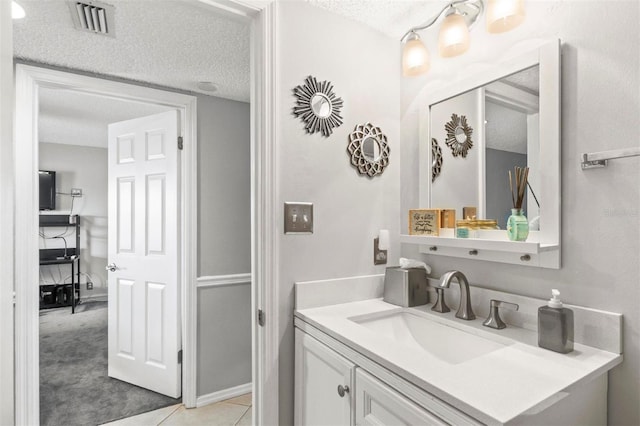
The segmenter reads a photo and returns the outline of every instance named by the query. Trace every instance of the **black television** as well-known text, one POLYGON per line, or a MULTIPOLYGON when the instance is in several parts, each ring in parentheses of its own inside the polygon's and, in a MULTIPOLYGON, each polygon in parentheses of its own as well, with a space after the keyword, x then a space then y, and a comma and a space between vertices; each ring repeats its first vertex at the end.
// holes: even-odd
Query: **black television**
POLYGON ((39 210, 55 210, 56 206, 56 171, 47 171, 39 170, 39 210))

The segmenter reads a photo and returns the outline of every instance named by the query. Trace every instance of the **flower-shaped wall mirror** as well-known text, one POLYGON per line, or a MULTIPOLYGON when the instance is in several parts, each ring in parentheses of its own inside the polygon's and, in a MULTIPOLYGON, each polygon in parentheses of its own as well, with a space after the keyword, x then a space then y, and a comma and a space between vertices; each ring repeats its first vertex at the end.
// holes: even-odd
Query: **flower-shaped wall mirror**
POLYGON ((452 149, 452 153, 454 157, 460 155, 464 158, 466 158, 468 150, 472 148, 473 144, 471 137, 473 130, 468 124, 466 116, 463 115, 459 116, 455 113, 451 115, 451 120, 445 124, 446 133, 447 131, 446 145, 452 149))
POLYGON ((349 136, 348 152, 351 157, 351 164, 357 169, 359 173, 371 177, 382 174, 389 161, 389 154, 390 150, 387 141, 387 137, 382 132, 380 128, 376 127, 369 123, 362 125, 357 125, 354 130, 349 136))
POLYGON ((432 137, 431 141, 432 157, 431 155, 432 161, 432 182, 434 182, 436 178, 440 175, 443 163, 443 159, 442 150, 439 145, 436 139, 432 137))
POLYGON ((337 97, 333 91, 333 87, 331 83, 327 81, 318 82, 314 76, 310 76, 305 79, 305 83, 294 88, 294 95, 297 99, 296 104, 293 108, 293 114, 304 122, 307 133, 321 132, 324 137, 330 136, 334 128, 339 127, 342 123, 342 118, 340 112, 343 105, 342 99, 337 97))

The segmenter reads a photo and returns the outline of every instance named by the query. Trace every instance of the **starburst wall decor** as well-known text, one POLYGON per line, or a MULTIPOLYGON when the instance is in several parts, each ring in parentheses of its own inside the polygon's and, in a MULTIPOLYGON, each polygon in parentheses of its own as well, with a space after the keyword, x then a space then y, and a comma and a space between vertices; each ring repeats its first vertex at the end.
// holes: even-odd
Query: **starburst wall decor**
POLYGON ((335 128, 339 127, 343 123, 340 113, 343 103, 342 99, 337 97, 333 91, 333 85, 328 81, 319 82, 314 76, 310 76, 305 79, 305 84, 297 86, 293 89, 294 95, 297 99, 296 104, 293 108, 293 114, 301 119, 305 125, 307 133, 312 134, 316 132, 321 132, 323 136, 329 137, 335 128))
POLYGON ((448 147, 451 148, 453 156, 456 157, 460 155, 464 158, 466 158, 468 152, 473 146, 472 136, 473 130, 468 124, 466 116, 462 115, 458 116, 455 112, 451 117, 451 120, 445 124, 445 128, 447 135, 445 142, 448 147))

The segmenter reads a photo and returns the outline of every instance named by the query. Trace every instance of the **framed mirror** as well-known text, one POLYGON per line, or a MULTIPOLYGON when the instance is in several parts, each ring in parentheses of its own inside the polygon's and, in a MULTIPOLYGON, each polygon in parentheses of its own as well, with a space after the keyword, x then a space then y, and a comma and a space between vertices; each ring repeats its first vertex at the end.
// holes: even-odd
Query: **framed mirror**
MULTIPOLYGON (((495 219, 501 229, 478 232, 478 238, 466 243, 449 234, 461 257, 485 247, 482 258, 513 263, 525 262, 545 267, 560 268, 560 43, 556 40, 514 59, 429 94, 429 104, 425 106, 421 115, 420 168, 420 208, 456 209, 456 219, 462 219, 462 209, 469 206, 476 207, 477 219, 495 219), (506 223, 512 204, 508 174, 515 167, 530 167, 528 188, 524 207, 531 231, 526 243, 520 244, 506 241, 506 223), (444 140, 450 149, 443 148, 434 159, 433 139, 444 140), (434 179, 434 166, 440 163, 438 179, 434 179), (491 251, 500 253, 495 256, 490 255, 491 251)), ((444 249, 441 254, 455 255, 454 250, 444 249)), ((450 244, 445 239, 434 241, 442 245, 450 244)))
POLYGON ((353 132, 349 135, 349 143, 347 149, 350 156, 351 164, 357 169, 360 174, 372 177, 383 173, 389 162, 389 154, 390 150, 388 145, 386 136, 379 127, 376 127, 369 123, 362 125, 356 125, 353 132))
POLYGON ((332 133, 334 128, 339 127, 342 123, 342 118, 340 112, 343 105, 343 100, 335 95, 332 84, 327 81, 319 82, 314 76, 308 76, 303 85, 296 86, 293 90, 296 101, 293 111, 294 116, 299 117, 305 125, 305 129, 307 133, 312 134, 319 131, 325 137, 329 137, 332 133))

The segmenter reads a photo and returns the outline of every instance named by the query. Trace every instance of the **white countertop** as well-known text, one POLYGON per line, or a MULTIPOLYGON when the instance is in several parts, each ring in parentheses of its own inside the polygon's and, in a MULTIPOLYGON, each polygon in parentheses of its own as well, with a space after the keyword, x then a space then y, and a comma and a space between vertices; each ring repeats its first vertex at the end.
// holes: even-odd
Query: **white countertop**
POLYGON ((622 362, 622 355, 578 344, 574 345, 574 351, 568 354, 561 354, 537 347, 537 333, 512 326, 502 330, 495 330, 482 326, 483 317, 468 322, 455 318, 455 309, 445 315, 430 311, 431 304, 404 310, 503 344, 502 348, 456 365, 434 357, 425 357, 425 353, 408 348, 370 330, 349 319, 362 315, 404 309, 377 299, 299 310, 295 312, 296 317, 320 330, 417 386, 483 422, 504 424, 527 412, 534 413, 565 397, 571 387, 588 381, 606 372, 622 362))

